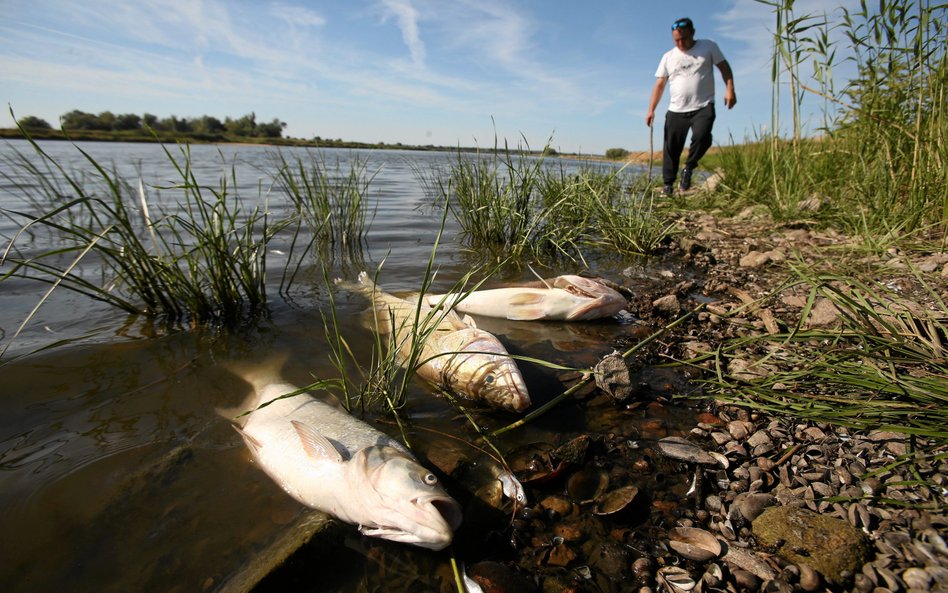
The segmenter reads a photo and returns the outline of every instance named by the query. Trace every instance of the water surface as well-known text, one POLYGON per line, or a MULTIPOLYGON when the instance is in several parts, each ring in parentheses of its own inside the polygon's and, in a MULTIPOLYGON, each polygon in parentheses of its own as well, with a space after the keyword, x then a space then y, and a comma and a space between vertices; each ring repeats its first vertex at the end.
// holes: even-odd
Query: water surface
MULTIPOLYGON (((280 274, 286 252, 277 242, 267 264, 277 271, 267 277, 271 315, 247 327, 223 332, 212 328, 169 331, 89 298, 58 290, 43 304, 11 345, 11 338, 47 290, 44 284, 14 279, 0 284, 0 347, 9 346, 0 366, 0 504, 5 520, 4 538, 0 538, 0 579, 6 591, 228 591, 236 576, 309 514, 254 466, 242 442, 218 410, 239 404, 249 389, 237 376, 241 368, 287 351, 286 379, 300 385, 337 375, 328 358, 323 319, 328 294, 316 261, 307 262, 288 299, 279 294, 280 274)), ((458 156, 450 153, 324 150, 319 157, 344 172, 358 159, 373 176, 369 198, 378 204, 362 254, 366 270, 380 269, 382 287, 393 292, 418 290, 443 221, 426 192, 418 173, 448 167, 458 156)), ((386 590, 418 590, 418 581, 399 581, 397 575, 427 569, 441 575, 449 556, 362 538, 349 527, 332 536, 348 544, 302 573, 314 590, 363 591, 367 582, 386 583, 386 590)), ((639 330, 633 325, 609 321, 568 325, 482 320, 482 327, 497 334, 513 353, 536 357, 570 367, 586 368, 639 330)), ((41 142, 42 149, 78 180, 96 177, 82 150, 134 186, 141 176, 150 202, 174 208, 180 178, 161 147, 149 144, 41 142)), ((227 179, 228 194, 269 209, 274 218, 287 214, 288 203, 274 182, 276 153, 266 146, 191 146, 189 160, 199 182, 213 188, 227 179)), ((421 383, 413 386, 405 414, 412 424, 412 444, 424 459, 452 450, 475 466, 490 460, 462 442, 477 436, 452 405, 421 383)), ((32 178, 15 165, 22 158, 43 163, 24 141, 1 144, 0 208, 35 213, 42 200, 32 178)), ((505 449, 536 441, 552 441, 583 432, 589 419, 581 405, 575 402, 497 441, 505 449)), ((471 268, 473 259, 457 241, 458 227, 448 218, 435 259, 435 290, 446 289, 471 268)), ((370 335, 360 322, 361 301, 339 294, 340 330, 368 360, 370 335)), ((560 372, 525 363, 524 371, 535 405, 540 405, 563 390, 560 372)), ((476 420, 488 429, 515 421, 515 415, 473 408, 476 420)), ((40 235, 17 240, 22 254, 48 250, 57 239, 40 235)), ((472 471, 470 481, 451 484, 452 496, 468 498, 484 477, 472 471)), ((0 235, 5 246, 20 226, 16 220, 0 216, 0 235)), ((616 278, 626 261, 593 262, 599 273, 616 278)), ((547 276, 578 272, 578 267, 563 261, 542 272, 547 276)), ((377 413, 367 419, 394 436, 397 428, 377 413)), ((310 157, 304 149, 280 149, 287 160, 310 157)), ((525 272, 507 272, 507 281, 530 276, 525 272)), ((91 261, 82 272, 94 278, 98 271, 91 261)), ((356 274, 351 265, 335 267, 339 274, 356 274)), ((71 188, 61 183, 66 198, 71 188)))

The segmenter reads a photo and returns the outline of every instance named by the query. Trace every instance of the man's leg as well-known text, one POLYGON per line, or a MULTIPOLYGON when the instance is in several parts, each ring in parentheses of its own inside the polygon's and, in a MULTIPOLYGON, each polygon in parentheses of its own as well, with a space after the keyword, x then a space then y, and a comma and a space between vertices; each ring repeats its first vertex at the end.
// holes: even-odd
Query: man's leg
POLYGON ((663 181, 666 186, 673 185, 677 175, 680 159, 686 140, 689 127, 689 120, 681 114, 670 111, 666 113, 664 128, 663 167, 663 181))
POLYGON ((700 160, 712 145, 712 128, 716 116, 713 103, 702 108, 693 114, 691 121, 691 142, 689 148, 689 154, 685 163, 685 168, 689 170, 693 170, 697 167, 700 160))

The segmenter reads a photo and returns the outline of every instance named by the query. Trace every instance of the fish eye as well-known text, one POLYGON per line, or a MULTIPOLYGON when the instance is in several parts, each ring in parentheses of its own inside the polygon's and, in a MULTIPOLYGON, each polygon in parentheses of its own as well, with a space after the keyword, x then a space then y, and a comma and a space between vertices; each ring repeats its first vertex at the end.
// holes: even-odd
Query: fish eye
POLYGON ((493 384, 495 380, 494 376, 490 374, 488 374, 485 378, 485 382, 488 384, 493 384))
POLYGON ((429 473, 423 477, 425 484, 426 484, 430 486, 436 485, 438 481, 436 476, 432 473, 429 473))

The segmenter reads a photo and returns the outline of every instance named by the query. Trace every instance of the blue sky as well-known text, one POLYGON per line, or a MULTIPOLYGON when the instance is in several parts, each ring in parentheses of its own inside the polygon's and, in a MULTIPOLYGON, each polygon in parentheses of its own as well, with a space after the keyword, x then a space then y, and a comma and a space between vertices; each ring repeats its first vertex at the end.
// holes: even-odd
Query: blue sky
MULTIPOLYGON (((717 144, 743 140, 771 122, 770 47, 774 18, 769 7, 753 0, 721 0, 646 2, 631 0, 368 0, 3 0, 0 36, 0 97, 18 116, 35 115, 58 127, 58 117, 71 110, 156 115, 238 117, 254 111, 259 122, 279 118, 288 124, 284 135, 389 143, 492 146, 495 138, 540 149, 552 136, 551 145, 561 151, 601 154, 610 147, 647 150, 650 136, 644 118, 658 60, 671 47, 670 24, 681 15, 694 19, 698 37, 717 40, 735 73, 738 104, 731 112, 721 107, 722 83, 717 73, 718 99, 717 144)), ((818 0, 797 0, 797 14, 858 4, 853 0, 832 4, 818 0)), ((655 148, 661 146, 660 116, 655 131, 655 148)), ((820 120, 816 107, 804 114, 812 121, 820 120)), ((13 125, 5 109, 0 127, 13 125)))

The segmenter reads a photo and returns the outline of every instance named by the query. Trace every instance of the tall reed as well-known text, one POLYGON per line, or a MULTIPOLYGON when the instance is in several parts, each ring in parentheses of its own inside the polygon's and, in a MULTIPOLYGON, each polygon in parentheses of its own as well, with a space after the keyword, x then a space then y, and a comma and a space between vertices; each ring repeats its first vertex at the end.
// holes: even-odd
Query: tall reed
POLYGON ((948 52, 948 6, 923 0, 863 2, 857 11, 841 8, 832 13, 797 14, 792 0, 757 0, 773 8, 775 19, 773 55, 773 113, 770 132, 722 153, 726 175, 724 199, 733 203, 760 203, 768 207, 776 219, 815 218, 860 235, 910 233, 936 228, 944 241, 948 227, 948 127, 948 52), (823 125, 819 139, 803 139, 803 109, 813 97, 821 104, 823 125), (856 68, 854 76, 839 91, 834 77, 845 65, 856 68), (782 138, 780 115, 789 100, 791 137, 782 138), (782 95, 782 88, 789 88, 789 97, 782 95))
POLYGON ((642 198, 647 194, 638 179, 627 183, 624 169, 600 169, 584 166, 573 172, 550 166, 544 157, 512 153, 507 146, 503 152, 495 152, 491 157, 471 159, 459 154, 454 168, 439 183, 440 196, 445 200, 462 229, 464 242, 474 251, 509 256, 516 261, 564 258, 585 264, 584 248, 605 245, 623 254, 648 254, 670 231, 669 216, 655 204, 642 198))
POLYGON ((378 171, 370 173, 367 168, 367 162, 356 155, 347 172, 338 161, 332 167, 321 154, 310 155, 308 159, 299 158, 289 162, 281 153, 277 158, 277 182, 311 232, 316 245, 324 249, 338 249, 351 253, 360 252, 364 244, 365 235, 377 208, 369 203, 369 188, 378 171))
POLYGON ((22 227, 9 242, 0 259, 0 263, 10 267, 0 280, 17 277, 29 278, 86 295, 132 313, 158 318, 169 324, 218 322, 232 323, 267 310, 265 278, 267 244, 284 223, 272 224, 261 203, 247 209, 232 188, 233 180, 222 177, 217 188, 202 187, 191 168, 189 150, 183 146, 177 158, 166 147, 164 152, 180 177, 178 182, 162 189, 177 192, 181 197, 176 207, 151 213, 143 184, 136 189, 77 147, 95 174, 87 178, 76 178, 34 143, 31 144, 45 165, 26 168, 17 188, 40 188, 46 199, 33 195, 34 206, 45 202, 48 206, 40 211, 9 210, 5 214, 22 222, 22 227), (26 243, 30 234, 43 232, 51 236, 63 246, 34 254, 26 243), (100 270, 98 277, 89 270, 100 270))

